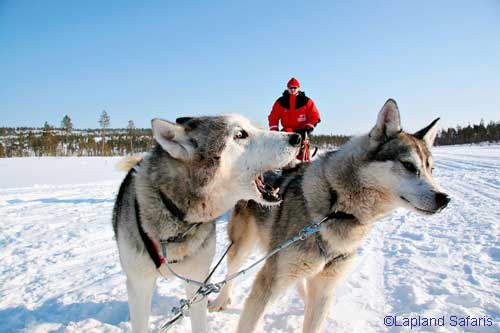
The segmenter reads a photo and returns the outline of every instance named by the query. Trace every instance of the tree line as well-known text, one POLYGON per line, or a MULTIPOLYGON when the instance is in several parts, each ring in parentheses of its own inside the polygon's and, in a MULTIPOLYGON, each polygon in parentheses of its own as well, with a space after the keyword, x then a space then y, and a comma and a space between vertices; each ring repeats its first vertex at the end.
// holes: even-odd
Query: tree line
POLYGON ((441 130, 437 135, 435 143, 437 145, 445 145, 466 144, 484 142, 500 142, 500 122, 495 122, 491 121, 485 126, 485 120, 481 119, 480 123, 466 126, 466 127, 457 126, 456 128, 450 128, 441 130))
MULTIPOLYGON (((142 153, 150 150, 154 142, 151 129, 137 128, 131 119, 125 128, 110 128, 110 118, 105 109, 101 114, 98 122, 100 129, 74 129, 71 118, 66 114, 61 121, 60 127, 54 127, 47 122, 40 128, 16 127, 0 127, 0 157, 58 156, 119 156, 142 153)), ((458 126, 454 128, 443 129, 437 134, 435 145, 447 145, 477 143, 482 142, 500 142, 500 122, 491 121, 486 125, 483 119, 479 124, 469 125, 465 127, 458 126)), ((333 149, 340 146, 349 140, 351 136, 339 135, 311 135, 311 146, 316 146, 322 149, 333 149)))
POLYGON ((71 118, 66 114, 61 121, 60 127, 56 127, 46 122, 42 128, 16 127, 18 128, 0 127, 0 157, 59 156, 121 156, 129 154, 135 154, 147 151, 152 147, 153 142, 151 129, 145 129, 137 128, 132 120, 128 121, 126 128, 109 129, 110 117, 104 109, 99 119, 100 129, 74 129, 71 118))
POLYGON ((319 148, 320 149, 330 149, 338 147, 342 145, 348 141, 351 137, 352 136, 338 135, 316 135, 312 134, 310 137, 311 146, 315 146, 319 148))

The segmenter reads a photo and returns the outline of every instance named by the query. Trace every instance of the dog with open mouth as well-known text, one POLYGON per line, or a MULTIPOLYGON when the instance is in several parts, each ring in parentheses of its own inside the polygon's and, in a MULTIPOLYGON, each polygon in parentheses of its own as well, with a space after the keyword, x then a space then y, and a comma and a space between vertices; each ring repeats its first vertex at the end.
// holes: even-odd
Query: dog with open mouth
MULTIPOLYGON (((263 172, 283 167, 295 158, 301 144, 300 135, 268 131, 253 124, 245 118, 237 115, 226 115, 213 117, 190 117, 178 118, 176 123, 158 119, 152 120, 152 129, 156 145, 144 158, 127 161, 124 165, 130 169, 119 189, 113 212, 113 227, 118 247, 121 264, 127 278, 127 288, 132 332, 140 333, 149 331, 149 319, 152 297, 157 278, 171 276, 159 251, 160 240, 175 240, 168 244, 169 261, 176 272, 194 280, 205 280, 215 252, 215 219, 233 207, 238 200, 252 200, 264 206, 274 206, 280 203, 279 192, 266 185, 261 176, 263 172)), ((207 302, 204 300, 192 306, 190 313, 192 332, 207 332, 206 312, 207 302)), ((187 298, 191 297, 196 291, 198 286, 186 285, 187 298)))

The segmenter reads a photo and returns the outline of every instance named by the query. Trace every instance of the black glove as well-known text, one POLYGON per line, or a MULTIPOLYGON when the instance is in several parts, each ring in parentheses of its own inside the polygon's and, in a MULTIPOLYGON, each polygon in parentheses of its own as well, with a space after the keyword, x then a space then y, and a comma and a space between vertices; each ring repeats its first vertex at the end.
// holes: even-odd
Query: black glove
POLYGON ((303 140, 305 137, 306 132, 308 134, 310 134, 313 130, 315 128, 308 127, 304 128, 294 130, 294 132, 300 134, 303 140))

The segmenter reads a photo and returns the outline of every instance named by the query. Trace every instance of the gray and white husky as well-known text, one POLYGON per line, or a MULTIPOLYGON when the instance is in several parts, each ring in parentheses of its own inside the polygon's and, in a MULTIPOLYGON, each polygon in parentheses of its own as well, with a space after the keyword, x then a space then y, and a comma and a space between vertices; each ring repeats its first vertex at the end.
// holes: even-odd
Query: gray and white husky
MULTIPOLYGON (((133 332, 141 333, 149 331, 149 319, 152 295, 158 276, 170 277, 164 263, 165 259, 158 251, 160 240, 174 239, 168 246, 169 261, 176 272, 194 280, 203 281, 207 276, 215 249, 215 229, 214 220, 234 206, 240 199, 253 200, 264 205, 276 205, 279 201, 274 192, 269 192, 260 178, 261 172, 282 167, 294 159, 301 142, 300 135, 273 132, 257 127, 241 116, 229 115, 212 117, 180 118, 174 123, 158 119, 152 121, 153 136, 157 143, 153 150, 131 169, 121 185, 113 211, 113 226, 118 245, 121 264, 126 276, 131 324, 133 332), (198 227, 192 230, 183 237, 178 237, 196 223, 200 223, 198 227)), ((192 332, 206 332, 206 302, 201 301, 190 309, 192 332)), ((191 284, 186 287, 187 296, 191 297, 198 288, 191 284)))
MULTIPOLYGON (((312 163, 276 181, 280 184, 283 202, 280 206, 266 208, 254 202, 238 202, 229 221, 228 233, 233 245, 228 254, 228 275, 237 273, 256 242, 265 252, 275 248, 295 235, 313 220, 318 221, 332 212, 333 217, 321 226, 320 232, 283 250, 268 259, 256 277, 239 321, 238 332, 253 332, 267 306, 276 299, 290 285, 297 284, 301 296, 305 302, 303 332, 319 332, 330 308, 334 288, 351 263, 356 251, 376 220, 398 207, 403 207, 425 214, 435 214, 448 205, 449 199, 432 179, 433 161, 430 150, 436 135, 438 118, 416 134, 409 134, 401 131, 399 110, 395 101, 390 98, 380 111, 376 124, 369 134, 353 139, 337 151, 327 153, 312 163)), ((223 310, 229 305, 233 283, 229 282, 224 288, 218 298, 210 304, 211 310, 223 310)))

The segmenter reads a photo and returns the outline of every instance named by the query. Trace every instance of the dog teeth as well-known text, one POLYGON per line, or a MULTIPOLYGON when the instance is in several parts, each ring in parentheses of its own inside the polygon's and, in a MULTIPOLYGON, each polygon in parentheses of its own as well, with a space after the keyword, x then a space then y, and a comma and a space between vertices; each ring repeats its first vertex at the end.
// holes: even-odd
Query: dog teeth
POLYGON ((279 187, 271 191, 273 195, 275 195, 279 192, 280 188, 279 187))

